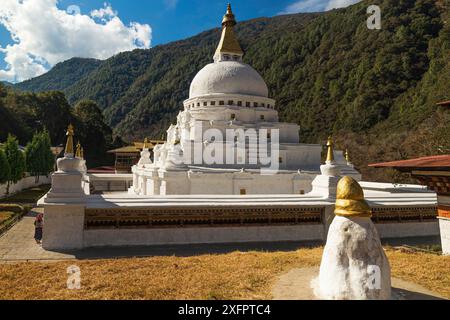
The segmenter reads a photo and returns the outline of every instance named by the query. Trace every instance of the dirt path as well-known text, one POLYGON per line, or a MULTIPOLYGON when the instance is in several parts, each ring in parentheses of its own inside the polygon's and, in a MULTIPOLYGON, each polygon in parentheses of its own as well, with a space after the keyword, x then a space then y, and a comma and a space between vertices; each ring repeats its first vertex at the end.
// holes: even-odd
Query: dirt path
MULTIPOLYGON (((273 300, 317 300, 310 285, 311 281, 319 274, 319 267, 311 267, 309 268, 295 268, 284 274, 279 277, 272 290, 273 300)), ((433 300, 446 299, 435 293, 430 291, 419 285, 396 278, 392 278, 393 296, 393 300, 433 300)))

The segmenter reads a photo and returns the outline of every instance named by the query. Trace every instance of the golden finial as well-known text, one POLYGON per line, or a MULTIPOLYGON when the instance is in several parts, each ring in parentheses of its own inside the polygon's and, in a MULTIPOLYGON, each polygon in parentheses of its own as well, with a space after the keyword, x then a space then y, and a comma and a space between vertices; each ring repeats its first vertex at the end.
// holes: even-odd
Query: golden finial
POLYGON ((326 163, 329 163, 334 161, 334 156, 333 145, 332 138, 333 137, 329 136, 327 142, 327 154, 326 163))
POLYGON ((84 159, 84 150, 82 146, 80 152, 81 159, 84 159))
POLYGON ((79 141, 78 142, 76 146, 76 150, 75 157, 80 158, 81 158, 81 145, 79 141))
POLYGON ((348 149, 346 149, 345 152, 345 158, 348 164, 349 162, 350 164, 350 159, 348 151, 348 149))
POLYGON ((371 217, 372 213, 370 207, 364 199, 364 193, 361 187, 357 181, 352 178, 348 176, 344 176, 338 183, 337 188, 336 200, 334 213, 338 216, 351 217, 371 217))
POLYGON ((149 148, 148 147, 148 140, 147 136, 144 140, 143 149, 149 148))
POLYGON ((73 142, 74 128, 72 124, 69 124, 66 134, 67 138, 65 150, 65 155, 72 155, 72 157, 74 153, 73 146, 73 142))
POLYGON ((222 32, 220 41, 215 54, 215 58, 222 53, 227 53, 235 55, 242 56, 243 52, 234 34, 233 27, 236 23, 235 17, 232 11, 230 3, 228 4, 226 13, 223 18, 222 23, 222 32))
POLYGON ((226 14, 224 16, 222 22, 222 26, 232 26, 236 25, 236 22, 234 14, 232 13, 231 4, 229 3, 228 2, 226 14))

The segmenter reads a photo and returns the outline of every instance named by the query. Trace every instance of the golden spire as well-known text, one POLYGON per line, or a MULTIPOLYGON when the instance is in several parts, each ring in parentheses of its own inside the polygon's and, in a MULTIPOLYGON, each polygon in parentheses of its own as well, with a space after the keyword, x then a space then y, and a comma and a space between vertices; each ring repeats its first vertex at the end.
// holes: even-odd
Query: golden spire
POLYGON ((81 145, 79 141, 78 142, 76 146, 76 150, 75 157, 80 158, 81 158, 81 145))
POLYGON ((371 217, 372 213, 370 207, 364 199, 364 193, 361 187, 357 181, 352 178, 348 176, 344 176, 338 183, 337 188, 336 200, 334 213, 338 216, 351 217, 371 217))
POLYGON ((224 16, 222 22, 222 26, 230 26, 232 27, 237 24, 236 23, 235 17, 233 13, 232 14, 231 4, 229 3, 228 2, 226 14, 224 16))
POLYGON ((220 41, 218 46, 216 50, 215 57, 220 55, 222 53, 227 53, 242 56, 243 52, 238 41, 237 40, 234 34, 233 27, 236 23, 235 17, 232 11, 231 6, 229 3, 228 5, 226 13, 223 18, 222 23, 222 32, 220 41))
POLYGON ((329 136, 327 142, 327 154, 326 163, 329 163, 334 161, 334 157, 333 144, 331 136, 329 136))
POLYGON ((81 159, 84 159, 84 151, 83 147, 81 147, 80 154, 81 159))
POLYGON ((73 141, 74 129, 72 125, 73 124, 69 124, 66 134, 67 138, 65 150, 65 151, 64 155, 69 154, 73 156, 74 152, 73 147, 73 141))
POLYGON ((148 139, 147 136, 144 140, 143 149, 148 148, 148 139))
POLYGON ((345 158, 348 164, 349 162, 350 164, 350 159, 348 151, 348 149, 346 149, 345 154, 345 158))

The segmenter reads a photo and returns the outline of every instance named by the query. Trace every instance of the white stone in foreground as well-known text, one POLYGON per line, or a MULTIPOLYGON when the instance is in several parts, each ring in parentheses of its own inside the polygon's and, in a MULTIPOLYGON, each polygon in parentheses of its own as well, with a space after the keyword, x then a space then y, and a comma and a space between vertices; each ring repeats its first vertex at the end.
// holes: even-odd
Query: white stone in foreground
POLYGON ((322 299, 345 300, 366 300, 391 299, 391 276, 389 263, 380 242, 378 234, 370 218, 364 217, 346 217, 336 216, 330 226, 321 264, 319 277, 312 282, 316 296, 322 299))

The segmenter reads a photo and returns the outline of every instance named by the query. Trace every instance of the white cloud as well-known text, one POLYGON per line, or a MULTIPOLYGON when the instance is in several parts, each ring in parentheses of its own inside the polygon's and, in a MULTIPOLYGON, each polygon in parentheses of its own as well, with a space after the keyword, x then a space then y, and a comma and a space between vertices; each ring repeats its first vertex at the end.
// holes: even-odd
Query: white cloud
POLYGON ((333 9, 346 7, 350 5, 354 4, 361 1, 362 0, 330 0, 326 8, 326 10, 330 10, 333 9))
POLYGON ((173 9, 177 6, 178 2, 178 0, 164 0, 164 2, 167 8, 169 9, 173 9))
POLYGON ((58 0, 1 0, 0 13, 0 22, 9 32, 14 43, 0 49, 5 55, 6 68, 0 71, 0 80, 15 82, 31 78, 46 72, 50 67, 59 62, 75 57, 87 57, 101 59, 106 59, 117 53, 138 48, 149 48, 151 44, 152 28, 147 24, 142 24, 135 22, 125 25, 108 3, 102 8, 93 11, 88 15, 82 14, 71 6, 70 10, 65 11, 57 8, 58 0))
POLYGON ((329 0, 301 0, 293 3, 287 6, 280 14, 288 14, 302 12, 316 12, 323 11, 327 4, 329 0))
POLYGON ((288 14, 302 12, 317 12, 330 10, 336 8, 340 8, 345 7, 358 2, 362 0, 301 0, 293 3, 287 6, 280 14, 288 14))

